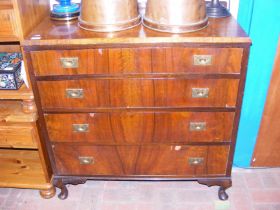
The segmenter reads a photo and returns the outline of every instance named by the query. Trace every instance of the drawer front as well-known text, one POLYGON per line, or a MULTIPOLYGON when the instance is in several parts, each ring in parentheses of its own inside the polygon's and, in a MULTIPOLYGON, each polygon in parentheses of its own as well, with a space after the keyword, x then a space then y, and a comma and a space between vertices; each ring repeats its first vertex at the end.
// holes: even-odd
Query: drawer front
POLYGON ((60 144, 56 144, 54 147, 55 160, 59 175, 112 175, 117 176, 122 175, 161 176, 170 175, 168 176, 199 177, 215 175, 225 175, 226 171, 227 159, 229 152, 229 146, 179 146, 164 145, 142 146, 120 146, 116 147, 112 146, 79 146, 60 144))
POLYGON ((43 108, 58 108, 71 109, 75 108, 79 109, 92 108, 118 108, 157 107, 235 107, 238 89, 239 80, 235 79, 193 79, 195 80, 181 79, 110 79, 86 80, 50 81, 42 81, 38 82, 39 91, 43 108))
POLYGON ((30 124, 25 125, 19 124, 17 125, 0 125, 0 134, 1 132, 0 139, 0 147, 9 148, 37 148, 36 138, 37 134, 36 128, 35 128, 30 124))
POLYGON ((49 136, 51 141, 56 142, 88 142, 96 144, 135 144, 158 143, 176 143, 199 142, 220 142, 224 141, 231 142, 231 137, 234 117, 234 113, 212 112, 172 112, 168 113, 162 112, 155 113, 125 112, 115 113, 100 113, 78 114, 46 114, 45 117, 49 136))
POLYGON ((123 174, 122 164, 117 151, 115 147, 111 146, 75 146, 68 144, 61 144, 53 147, 54 148, 55 160, 59 176, 60 175, 119 175, 123 174))
POLYGON ((39 155, 38 151, 28 150, 0 149, 0 186, 3 187, 29 188, 38 188, 43 189, 39 186, 44 186, 47 182, 39 155))
POLYGON ((56 75, 99 74, 132 74, 155 73, 206 73, 210 74, 215 73, 239 73, 241 68, 241 62, 243 53, 243 49, 237 48, 163 48, 154 47, 152 48, 124 48, 102 49, 67 50, 59 50, 35 51, 31 52, 32 61, 35 72, 37 76, 56 75))

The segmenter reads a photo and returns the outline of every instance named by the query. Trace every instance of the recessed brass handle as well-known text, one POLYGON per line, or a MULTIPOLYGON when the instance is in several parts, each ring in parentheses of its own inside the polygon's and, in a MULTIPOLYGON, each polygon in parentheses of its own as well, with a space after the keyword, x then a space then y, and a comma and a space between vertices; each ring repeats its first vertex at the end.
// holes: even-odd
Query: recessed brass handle
POLYGON ((90 131, 89 130, 89 124, 75 124, 71 125, 73 126, 73 131, 76 132, 82 133, 90 131))
POLYGON ((192 98, 208 98, 209 94, 209 88, 192 88, 192 98))
POLYGON ((83 98, 84 96, 84 90, 82 89, 66 89, 66 97, 69 98, 83 98))
POLYGON ((94 164, 94 158, 93 157, 89 157, 82 156, 78 157, 78 158, 81 165, 89 165, 94 164))
POLYGON ((189 165, 195 166, 196 165, 200 165, 204 162, 204 158, 198 157, 192 157, 188 159, 189 165))
POLYGON ((194 65, 201 66, 202 66, 212 65, 212 55, 194 55, 193 57, 193 61, 194 65))
POLYGON ((189 129, 191 131, 202 131, 206 130, 206 122, 190 122, 189 129))
POLYGON ((78 68, 79 60, 79 58, 77 57, 71 57, 67 58, 60 58, 61 66, 64 68, 78 68))

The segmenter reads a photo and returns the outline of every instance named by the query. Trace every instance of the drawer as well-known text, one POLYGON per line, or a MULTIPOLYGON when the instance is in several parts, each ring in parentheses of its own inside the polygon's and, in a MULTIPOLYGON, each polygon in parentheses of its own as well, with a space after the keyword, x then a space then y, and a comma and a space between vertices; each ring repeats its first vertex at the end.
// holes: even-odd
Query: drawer
POLYGON ((9 0, 1 0, 0 5, 0 20, 1 24, 0 31, 0 41, 14 41, 18 39, 17 37, 17 33, 15 19, 15 15, 13 9, 13 5, 11 1, 9 0))
POLYGON ((226 173, 227 160, 229 152, 229 146, 187 146, 179 145, 175 146, 169 145, 128 146, 79 146, 68 144, 57 144, 53 146, 54 150, 56 164, 59 175, 105 175, 118 176, 122 175, 157 176, 163 176, 167 175, 171 176, 194 177, 225 175, 226 173))
POLYGON ((23 123, 19 124, 0 124, 0 134, 1 132, 0 139, 0 147, 9 148, 37 148, 37 131, 36 126, 31 124, 32 123, 23 123))
POLYGON ((243 49, 239 48, 185 48, 181 47, 175 48, 162 48, 153 47, 149 48, 124 48, 94 49, 72 50, 57 50, 35 51, 31 52, 31 56, 34 70, 37 76, 56 75, 68 75, 103 74, 132 74, 155 73, 206 73, 210 74, 225 73, 239 73, 241 68, 241 62, 243 53, 243 49))
POLYGON ((148 112, 144 113, 140 112, 116 112, 112 113, 100 113, 78 114, 46 114, 45 118, 49 136, 51 141, 56 142, 87 142, 97 144, 136 144, 159 143, 177 143, 200 142, 231 142, 231 137, 234 117, 235 113, 225 112, 148 112))
POLYGON ((76 146, 68 144, 61 144, 53 146, 53 149, 55 157, 56 166, 59 175, 119 175, 123 174, 122 163, 119 157, 118 152, 115 147, 111 146, 76 146))
POLYGON ((4 149, 0 149, 0 187, 30 188, 44 189, 47 183, 41 163, 38 151, 28 150, 20 150, 4 149))
POLYGON ((239 80, 235 79, 162 79, 101 79, 97 80, 90 79, 86 80, 49 81, 41 81, 37 83, 39 90, 42 106, 45 109, 56 109, 54 108, 70 109, 109 108, 119 108, 158 107, 235 107, 238 89, 239 80))

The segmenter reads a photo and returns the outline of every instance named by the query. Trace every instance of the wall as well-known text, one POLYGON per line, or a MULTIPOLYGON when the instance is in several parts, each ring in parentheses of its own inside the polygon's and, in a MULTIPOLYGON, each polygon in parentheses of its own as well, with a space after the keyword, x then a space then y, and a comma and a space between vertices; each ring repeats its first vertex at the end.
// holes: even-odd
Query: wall
POLYGON ((239 131, 234 163, 239 166, 248 167, 250 163, 257 137, 269 85, 275 57, 278 40, 280 32, 280 23, 279 25, 280 15, 279 11, 280 5, 280 0, 266 0, 265 2, 262 0, 240 0, 240 8, 238 16, 238 21, 250 36, 253 42, 250 55, 246 85, 243 104, 239 131))

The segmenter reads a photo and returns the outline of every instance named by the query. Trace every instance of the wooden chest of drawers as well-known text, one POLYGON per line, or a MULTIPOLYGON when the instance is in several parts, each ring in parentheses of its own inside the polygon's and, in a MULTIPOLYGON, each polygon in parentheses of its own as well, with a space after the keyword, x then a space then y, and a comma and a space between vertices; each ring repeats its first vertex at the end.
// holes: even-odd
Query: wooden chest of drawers
POLYGON ((33 31, 25 42, 24 50, 27 58, 40 117, 41 132, 47 144, 55 176, 55 185, 63 190, 59 198, 67 198, 66 184, 84 183, 87 179, 176 180, 196 180, 200 183, 210 186, 216 185, 220 186, 219 195, 220 199, 227 199, 226 189, 231 186, 231 171, 245 80, 250 40, 232 18, 211 20, 209 27, 203 31, 174 37, 169 34, 164 34, 140 27, 129 31, 109 35, 88 32, 78 29, 75 22, 67 27, 46 19, 33 31))

